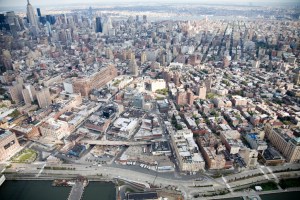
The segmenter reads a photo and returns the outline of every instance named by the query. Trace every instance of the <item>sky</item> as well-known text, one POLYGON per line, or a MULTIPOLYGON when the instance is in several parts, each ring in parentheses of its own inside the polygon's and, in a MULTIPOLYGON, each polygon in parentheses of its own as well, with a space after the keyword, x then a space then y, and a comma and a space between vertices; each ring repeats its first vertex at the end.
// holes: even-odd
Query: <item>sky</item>
MULTIPOLYGON (((35 7, 40 6, 45 6, 50 5, 52 6, 66 4, 80 4, 78 3, 85 4, 101 3, 108 2, 119 3, 132 2, 147 3, 150 1, 148 0, 30 0, 31 4, 35 6, 35 7)), ((149 2, 154 2, 156 1, 162 3, 172 3, 176 2, 185 3, 190 3, 188 2, 197 3, 205 2, 214 3, 230 3, 239 4, 243 3, 249 5, 250 1, 254 4, 259 4, 263 2, 272 4, 273 3, 285 3, 290 2, 295 3, 300 2, 300 0, 154 0, 149 2)), ((27 0, 0 0, 0 7, 9 7, 22 6, 26 6, 27 4, 27 0)))

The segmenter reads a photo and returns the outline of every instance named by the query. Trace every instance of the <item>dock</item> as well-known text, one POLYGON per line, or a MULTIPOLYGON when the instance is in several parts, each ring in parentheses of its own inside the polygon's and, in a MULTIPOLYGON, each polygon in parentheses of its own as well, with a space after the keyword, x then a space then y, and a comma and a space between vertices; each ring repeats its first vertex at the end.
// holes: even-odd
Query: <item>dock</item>
POLYGON ((82 198, 84 190, 85 187, 83 182, 76 181, 74 185, 72 187, 71 191, 69 195, 68 200, 80 200, 82 198))
POLYGON ((52 185, 55 186, 72 186, 71 190, 68 197, 68 200, 81 200, 84 192, 85 187, 87 186, 89 182, 87 178, 80 176, 75 179, 68 180, 64 179, 58 180, 54 180, 52 185))
POLYGON ((0 186, 4 183, 6 179, 4 175, 2 175, 0 179, 0 186))
POLYGON ((244 199, 242 200, 261 200, 260 196, 256 194, 252 194, 250 195, 241 197, 244 199))

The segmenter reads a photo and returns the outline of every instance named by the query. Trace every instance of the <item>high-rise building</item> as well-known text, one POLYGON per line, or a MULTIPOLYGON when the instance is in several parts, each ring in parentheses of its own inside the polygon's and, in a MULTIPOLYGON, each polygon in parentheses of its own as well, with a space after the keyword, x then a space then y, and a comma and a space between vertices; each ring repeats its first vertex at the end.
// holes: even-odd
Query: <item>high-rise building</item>
POLYGON ((2 61, 4 66, 6 70, 12 70, 12 61, 11 54, 9 50, 4 50, 3 48, 2 53, 2 61))
POLYGON ((96 30, 97 34, 98 32, 102 32, 102 26, 101 17, 96 17, 96 30))
POLYGON ((135 58, 135 57, 133 54, 132 57, 130 61, 129 66, 131 70, 132 75, 134 76, 138 76, 139 75, 138 68, 135 58))
POLYGON ((49 88, 44 88, 42 89, 36 93, 37 98, 38 102, 40 108, 45 108, 49 107, 52 102, 51 99, 49 88))
POLYGON ((147 16, 145 15, 143 15, 143 23, 147 23, 147 16))
POLYGON ((52 26, 56 21, 55 16, 50 15, 46 15, 46 19, 52 26))
POLYGON ((211 91, 212 79, 211 77, 207 77, 205 80, 205 84, 207 92, 210 92, 211 91))
POLYGON ((6 18, 4 14, 0 14, 0 24, 5 24, 6 20, 6 18))
POLYGON ((92 19, 93 15, 93 11, 91 6, 90 5, 88 12, 89 18, 92 19))
POLYGON ((180 76, 178 72, 175 72, 175 73, 173 77, 173 81, 176 86, 179 86, 180 84, 180 76))
POLYGON ((22 91, 22 95, 25 103, 26 105, 30 105, 32 102, 30 97, 29 90, 27 89, 23 89, 22 91))
POLYGON ((141 54, 141 64, 144 64, 147 60, 147 55, 145 51, 144 50, 141 54))
POLYGON ((6 12, 6 22, 11 25, 12 23, 13 25, 15 21, 14 20, 16 17, 15 13, 13 12, 15 11, 8 11, 10 12, 6 12))
POLYGON ((52 31, 51 26, 49 21, 46 22, 47 33, 50 35, 52 34, 52 31))
POLYGON ((34 34, 37 34, 39 30, 37 18, 34 12, 34 8, 33 7, 30 3, 29 0, 27 0, 28 4, 27 5, 27 17, 30 24, 31 30, 34 34))
POLYGON ((164 71, 162 72, 163 76, 163 77, 166 82, 167 83, 171 81, 171 76, 169 71, 164 71))
POLYGON ((11 98, 15 103, 19 103, 23 100, 22 91, 22 84, 17 84, 13 86, 11 86, 9 87, 9 91, 11 98))
POLYGON ((26 85, 25 88, 26 90, 27 88, 28 92, 31 102, 34 102, 32 101, 36 100, 36 92, 35 88, 31 85, 26 85))
POLYGON ((293 79, 295 85, 300 85, 300 70, 298 69, 294 71, 296 72, 295 73, 293 79))
POLYGON ((109 35, 110 30, 113 28, 111 19, 109 18, 111 17, 106 17, 108 18, 104 18, 106 19, 104 20, 102 28, 103 28, 103 34, 105 35, 109 35))
POLYGON ((194 99, 194 93, 190 90, 189 89, 186 91, 178 91, 176 98, 176 104, 179 105, 193 105, 194 99))
POLYGON ((189 105, 193 105, 194 99, 194 93, 190 90, 188 90, 187 93, 187 102, 189 105))
POLYGON ((41 13, 40 8, 37 8, 37 13, 39 17, 41 17, 41 13))

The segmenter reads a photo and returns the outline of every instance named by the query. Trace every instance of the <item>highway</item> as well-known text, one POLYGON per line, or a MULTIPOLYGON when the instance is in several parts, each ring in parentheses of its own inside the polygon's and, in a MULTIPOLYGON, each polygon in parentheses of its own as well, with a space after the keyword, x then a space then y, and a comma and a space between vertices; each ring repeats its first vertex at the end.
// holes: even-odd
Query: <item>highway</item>
MULTIPOLYGON (((165 177, 165 175, 159 173, 156 178, 156 173, 146 173, 134 170, 110 166, 98 166, 78 164, 62 164, 57 166, 61 167, 70 168, 75 168, 75 170, 51 170, 42 167, 48 166, 43 162, 37 162, 39 163, 27 164, 21 164, 13 163, 11 167, 6 169, 3 173, 8 172, 8 174, 15 172, 14 177, 29 177, 31 176, 35 178, 54 177, 52 178, 61 177, 76 176, 80 175, 93 178, 99 178, 112 179, 117 177, 140 182, 147 184, 152 183, 155 178, 155 185, 162 188, 167 187, 174 186, 185 194, 185 199, 192 199, 194 195, 200 192, 211 192, 217 190, 229 188, 225 185, 228 184, 232 187, 247 185, 254 182, 264 181, 268 180, 263 175, 255 176, 235 181, 225 183, 222 178, 212 179, 204 179, 196 184, 202 185, 201 190, 194 186, 194 179, 185 177, 181 178, 174 176, 165 177), (205 187, 205 185, 210 185, 209 187, 205 187), (35 176, 39 173, 39 177, 35 176)), ((290 168, 294 168, 299 170, 288 172, 281 172, 265 173, 270 178, 276 175, 276 177, 282 174, 291 174, 300 176, 299 165, 288 165, 280 167, 283 169, 290 168)), ((257 169, 244 171, 238 174, 234 174, 224 177, 226 180, 233 179, 236 177, 247 176, 251 174, 256 175, 261 170, 257 169)), ((274 169, 278 170, 278 167, 268 167, 269 169, 264 169, 264 171, 274 170, 274 169)), ((236 192, 230 193, 235 194, 236 192)))

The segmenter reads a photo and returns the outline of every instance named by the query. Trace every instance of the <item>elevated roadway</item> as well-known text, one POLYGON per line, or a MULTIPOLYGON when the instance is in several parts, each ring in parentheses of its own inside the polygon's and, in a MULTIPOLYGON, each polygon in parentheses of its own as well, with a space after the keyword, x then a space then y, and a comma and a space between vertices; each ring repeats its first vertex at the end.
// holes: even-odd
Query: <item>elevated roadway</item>
POLYGON ((117 141, 101 140, 88 140, 84 139, 79 142, 82 144, 98 145, 101 146, 135 146, 151 144, 151 142, 141 141, 134 142, 132 141, 117 141))

